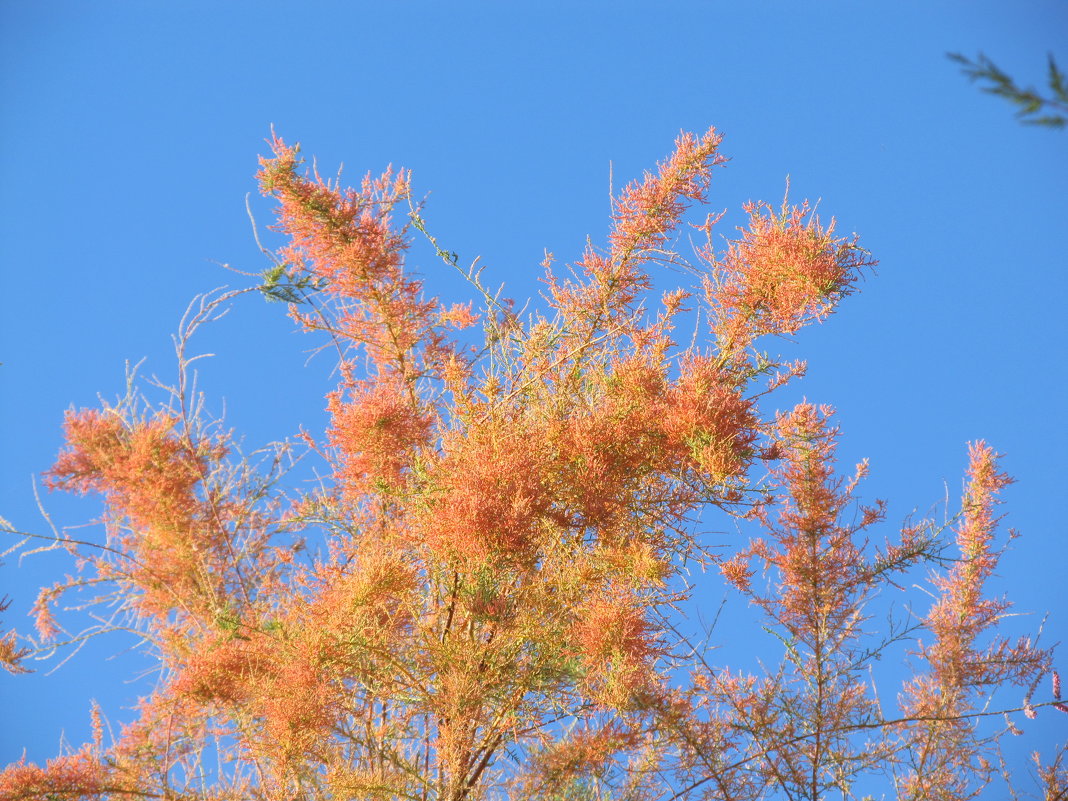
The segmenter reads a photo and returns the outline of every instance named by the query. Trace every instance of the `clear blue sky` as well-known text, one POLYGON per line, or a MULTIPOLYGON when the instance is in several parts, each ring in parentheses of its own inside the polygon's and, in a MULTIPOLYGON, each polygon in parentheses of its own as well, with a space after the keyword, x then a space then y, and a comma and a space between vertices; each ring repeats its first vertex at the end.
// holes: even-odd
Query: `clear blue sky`
MULTIPOLYGON (((1041 83, 1048 50, 1068 68, 1068 2, 692 2, 270 2, 1 0, 0 5, 0 249, 5 301, 0 323, 0 427, 3 449, 0 514, 22 530, 47 530, 34 500, 33 483, 61 446, 61 413, 121 393, 126 359, 169 381, 175 367, 170 337, 194 294, 243 280, 214 262, 258 272, 266 266, 253 243, 243 203, 271 124, 332 174, 342 161, 351 179, 391 163, 413 168, 416 191, 432 193, 426 216, 435 233, 466 262, 477 256, 516 299, 535 293, 545 248, 562 260, 578 258, 588 234, 598 243, 607 231, 609 164, 617 187, 666 155, 678 130, 720 129, 730 163, 713 184, 712 207, 736 212, 747 199, 780 200, 789 173, 793 199, 813 198, 845 233, 856 231, 882 265, 831 321, 783 347, 810 360, 810 374, 780 405, 803 395, 839 409, 844 467, 868 456, 873 468, 863 496, 890 499, 890 524, 959 494, 967 440, 986 437, 1018 481, 1006 495, 1007 524, 1022 532, 1003 561, 1000 584, 1029 616, 1011 624, 1035 629, 1047 610, 1046 641, 1068 640, 1065 507, 1068 261, 1068 134, 1019 126, 1005 102, 979 93, 944 55, 983 51, 1023 82, 1041 83)), ((281 309, 249 296, 199 342, 218 356, 202 364, 201 388, 252 448, 306 427, 322 431, 328 360, 306 361, 312 338, 296 333, 281 309)), ((88 736, 89 698, 98 698, 115 721, 145 687, 130 641, 116 635, 88 646, 50 676, 45 662, 29 677, 0 676, 0 762, 54 755, 62 732, 75 747, 88 736)), ((14 597, 3 623, 25 630, 37 587, 73 566, 64 558, 42 555, 0 566, 0 592, 14 597)), ((41 495, 57 526, 83 523, 99 512, 98 501, 41 495)), ((1022 751, 1045 747, 1065 732, 1065 721, 1048 712, 1027 725, 1022 751)), ((412 253, 431 289, 458 299, 461 287, 423 252, 412 253)), ((269 204, 252 195, 261 224, 269 222, 269 204)))

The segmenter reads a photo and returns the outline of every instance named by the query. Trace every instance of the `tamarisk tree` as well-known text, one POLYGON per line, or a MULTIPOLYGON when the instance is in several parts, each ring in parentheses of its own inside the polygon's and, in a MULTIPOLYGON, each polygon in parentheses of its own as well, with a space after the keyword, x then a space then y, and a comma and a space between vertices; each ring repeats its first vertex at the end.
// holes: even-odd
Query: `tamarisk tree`
MULTIPOLYGON (((961 511, 943 526, 924 521, 890 528, 882 504, 859 505, 857 490, 866 466, 841 474, 834 460, 838 431, 831 409, 803 403, 776 415, 761 412, 762 399, 805 370, 764 353, 765 344, 829 316, 875 262, 856 240, 821 224, 807 206, 747 204, 748 224, 723 244, 713 216, 687 221, 723 162, 718 133, 700 136, 682 134, 666 161, 615 196, 608 240, 562 272, 547 259, 543 311, 521 315, 471 268, 472 303, 447 307, 429 296, 404 261, 412 237, 423 237, 454 267, 459 260, 430 233, 406 172, 387 172, 348 189, 304 170, 297 148, 275 137, 258 173, 261 190, 279 203, 276 230, 286 239, 259 287, 336 354, 339 383, 327 400, 330 423, 322 438, 304 437, 305 455, 327 465, 320 486, 304 493, 285 482, 292 450, 282 446, 264 468, 238 456, 229 432, 207 419, 191 388, 187 338, 240 291, 202 298, 179 331, 179 380, 163 408, 149 408, 134 392, 112 406, 66 414, 66 446, 46 476, 49 487, 104 497, 103 536, 97 543, 59 538, 81 558, 81 574, 41 590, 34 637, 0 639, 0 659, 13 671, 63 637, 63 598, 96 590, 122 628, 138 630, 160 671, 131 723, 107 738, 96 710, 93 741, 40 766, 22 761, 0 772, 0 799, 349 800, 606 799, 856 799, 874 787, 897 799, 970 799, 1000 777, 999 742, 1026 719, 1062 706, 1049 650, 1000 630, 1010 605, 986 587, 999 561, 997 497, 1009 480, 990 446, 973 443, 961 511), (745 657, 753 645, 688 631, 680 612, 721 590, 743 599, 779 656, 758 670, 745 657), (876 624, 880 594, 929 580, 929 591, 888 624, 876 624), (877 692, 868 670, 887 653, 911 666, 904 684, 877 692), (737 534, 711 537, 697 517, 735 519, 737 534), (678 253, 681 231, 700 243, 678 253), (1053 698, 1039 697, 1053 676, 1053 698)), ((1059 798, 1068 776, 1059 752, 1035 769, 1046 799, 1059 798)))

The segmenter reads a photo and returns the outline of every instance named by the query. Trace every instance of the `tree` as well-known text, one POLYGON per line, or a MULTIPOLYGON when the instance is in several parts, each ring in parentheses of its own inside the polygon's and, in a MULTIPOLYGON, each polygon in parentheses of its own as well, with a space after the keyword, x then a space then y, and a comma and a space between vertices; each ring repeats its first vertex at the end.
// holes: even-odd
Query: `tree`
MULTIPOLYGON (((851 798, 864 776, 884 777, 901 799, 971 798, 995 778, 999 740, 1042 706, 1062 706, 1051 651, 1001 632, 1009 601, 989 597, 985 584, 998 564, 996 497, 1009 481, 990 446, 973 443, 963 508, 947 525, 911 521, 881 548, 867 538, 885 516, 883 505, 859 506, 854 498, 866 466, 845 477, 835 468, 836 427, 831 409, 803 403, 768 420, 756 401, 804 372, 804 363, 782 363, 760 349, 761 343, 827 317, 875 262, 854 237, 840 237, 802 205, 747 204, 748 224, 724 249, 713 247, 714 215, 693 227, 705 238, 689 260, 674 249, 689 207, 704 201, 721 157, 719 134, 699 136, 682 134, 668 160, 615 198, 611 233, 562 277, 546 259, 548 313, 523 318, 472 269, 465 272, 481 307, 440 305, 403 265, 411 234, 422 233, 449 265, 459 261, 430 234, 406 171, 366 177, 356 190, 302 172, 298 149, 275 137, 258 175, 262 191, 278 201, 278 229, 288 240, 256 287, 337 352, 340 383, 328 399, 330 429, 305 446, 329 466, 329 480, 310 493, 284 485, 292 449, 281 445, 263 469, 236 455, 229 432, 207 419, 190 389, 189 337, 241 291, 201 298, 179 330, 179 379, 165 408, 148 409, 133 390, 116 405, 67 413, 65 449, 47 475, 51 488, 103 495, 105 542, 61 540, 82 558, 82 574, 41 590, 32 649, 46 648, 62 629, 53 611, 68 593, 97 587, 126 627, 136 627, 160 664, 159 684, 115 742, 105 743, 99 718, 93 743, 41 766, 19 762, 0 773, 0 799, 666 799, 851 798), (680 625, 675 610, 692 597, 694 564, 750 602, 781 647, 777 663, 754 673, 716 657, 680 625), (919 570, 934 570, 930 608, 874 624, 881 592, 919 570), (866 673, 875 660, 905 647, 916 670, 895 697, 877 694, 866 673), (736 519, 743 536, 710 543, 695 518, 709 508, 736 519), (654 298, 654 270, 692 278, 654 298), (1033 697, 1046 676, 1054 677, 1054 701, 1033 697), (696 327, 686 346, 676 329, 687 319, 696 327), (483 342, 463 332, 481 322, 483 342)), ((1061 751, 1039 769, 1048 800, 1068 781, 1061 751)), ((14 670, 28 655, 9 634, 0 656, 14 670)))

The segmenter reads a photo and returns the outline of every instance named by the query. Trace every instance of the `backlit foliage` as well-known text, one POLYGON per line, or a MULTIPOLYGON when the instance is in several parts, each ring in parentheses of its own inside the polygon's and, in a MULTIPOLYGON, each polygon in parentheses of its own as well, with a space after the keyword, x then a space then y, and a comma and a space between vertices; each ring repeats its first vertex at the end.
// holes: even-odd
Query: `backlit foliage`
MULTIPOLYGON (((828 317, 875 263, 854 237, 839 237, 802 205, 747 203, 748 224, 723 245, 713 234, 717 217, 691 225, 687 211, 706 200, 722 158, 718 133, 681 135, 669 159, 618 194, 606 246, 589 246, 567 272, 546 261, 547 307, 524 318, 468 271, 478 304, 445 305, 427 295, 404 259, 417 231, 454 267, 458 261, 429 234, 407 172, 390 170, 352 190, 304 171, 298 149, 275 137, 258 173, 263 193, 278 202, 277 232, 286 239, 259 288, 336 353, 339 384, 326 400, 330 423, 321 438, 305 437, 309 459, 323 459, 326 478, 313 492, 285 486, 286 447, 263 466, 241 456, 228 434, 205 419, 190 388, 187 337, 239 291, 197 306, 179 336, 180 379, 169 406, 152 412, 131 395, 115 406, 67 413, 65 448, 46 477, 49 487, 104 497, 103 541, 59 540, 81 557, 81 572, 40 591, 36 638, 0 637, 0 662, 13 672, 66 636, 63 601, 97 589, 118 627, 139 631, 161 667, 155 690, 110 741, 94 708, 94 741, 41 767, 20 761, 0 773, 1 800, 158 798, 191 801, 371 799, 857 799, 874 780, 899 799, 964 798, 983 790, 997 775, 999 737, 1061 699, 1041 700, 1052 652, 1000 632, 1010 604, 987 591, 1001 554, 994 504, 1008 480, 989 446, 973 444, 963 509, 948 527, 911 523, 887 537, 884 506, 858 504, 866 463, 843 477, 833 458, 839 433, 831 409, 806 403, 770 414, 764 397, 805 370, 761 352, 767 341, 828 317), (718 591, 730 591, 760 617, 747 641, 700 644, 683 616, 718 591), (869 672, 885 654, 910 659, 915 671, 903 687, 876 690, 869 672), (879 597, 923 580, 929 570, 931 594, 879 621, 879 597), (701 515, 729 520, 736 534, 710 535, 701 515), (705 236, 689 258, 676 251, 681 233, 705 236), (994 709, 1007 711, 1008 731, 987 722, 994 709), (482 341, 464 331, 480 323, 482 341)), ((1064 779, 1063 760, 1056 756, 1036 774, 1051 789, 1064 779)))

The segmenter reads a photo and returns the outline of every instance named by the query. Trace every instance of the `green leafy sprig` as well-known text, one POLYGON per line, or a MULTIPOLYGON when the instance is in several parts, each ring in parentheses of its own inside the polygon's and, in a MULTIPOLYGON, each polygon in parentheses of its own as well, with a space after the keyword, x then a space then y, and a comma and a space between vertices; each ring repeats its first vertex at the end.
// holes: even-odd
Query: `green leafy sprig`
POLYGON ((1016 115, 1022 123, 1060 129, 1068 125, 1068 84, 1051 53, 1048 57, 1048 83, 1051 95, 1045 97, 1032 87, 1022 88, 1006 73, 980 51, 977 61, 973 61, 959 53, 948 53, 947 57, 961 65, 962 71, 970 80, 986 82, 981 91, 1007 99, 1017 107, 1016 115))

